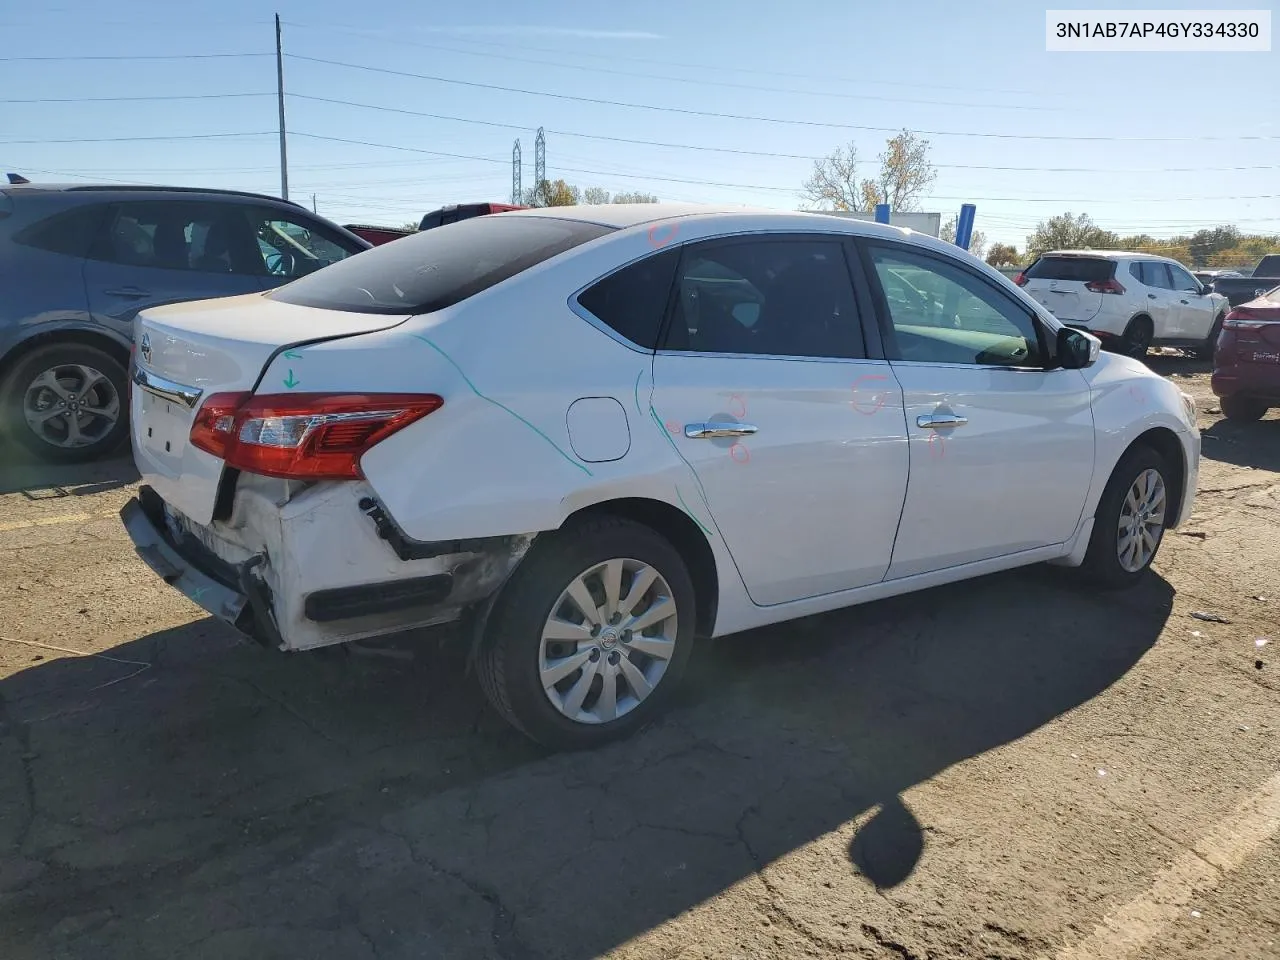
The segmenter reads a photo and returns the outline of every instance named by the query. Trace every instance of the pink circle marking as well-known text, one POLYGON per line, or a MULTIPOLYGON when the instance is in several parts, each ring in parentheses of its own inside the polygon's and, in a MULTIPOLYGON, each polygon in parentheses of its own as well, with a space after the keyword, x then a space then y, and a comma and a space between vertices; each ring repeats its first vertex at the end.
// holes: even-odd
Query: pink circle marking
POLYGON ((745 417, 747 410, 745 401, 740 394, 735 393, 730 395, 730 400, 741 408, 740 412, 730 411, 731 415, 738 418, 745 417))
MULTIPOLYGON (((871 401, 875 405, 870 409, 865 409, 862 402, 856 397, 851 402, 855 410, 864 415, 873 415, 884 407, 885 400, 884 393, 880 392, 871 395, 871 401)), ((852 390, 856 396, 859 389, 859 385, 865 381, 883 381, 888 379, 885 375, 863 375, 858 377, 852 385, 852 390)))
POLYGON ((930 454, 933 459, 942 459, 945 455, 945 438, 936 433, 931 433, 928 439, 928 445, 930 454))
POLYGON ((674 422, 669 420, 664 424, 668 432, 674 435, 679 435, 681 432, 679 425, 674 422))
POLYGON ((678 230, 678 224, 674 223, 667 224, 655 224, 649 228, 648 237, 650 244, 655 247, 663 247, 674 239, 678 230))
POLYGON ((738 440, 729 447, 730 457, 736 462, 742 464, 749 462, 750 458, 750 454, 748 448, 738 440), (735 451, 741 451, 740 454, 735 451))

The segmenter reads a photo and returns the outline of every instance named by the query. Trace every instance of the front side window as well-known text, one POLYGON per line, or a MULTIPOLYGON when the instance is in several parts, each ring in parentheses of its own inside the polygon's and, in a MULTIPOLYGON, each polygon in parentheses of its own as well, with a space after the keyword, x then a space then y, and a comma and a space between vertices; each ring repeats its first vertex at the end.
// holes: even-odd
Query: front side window
POLYGON ((1181 292, 1200 293, 1201 284, 1188 272, 1180 267, 1170 264, 1165 264, 1172 277, 1172 289, 1181 292))
POLYGON ((865 356, 862 335, 843 245, 838 241, 812 239, 755 239, 744 241, 718 241, 690 246, 685 252, 678 272, 674 311, 664 347, 668 349, 692 352, 822 358, 859 358, 865 356))
POLYGON ((649 350, 656 348, 660 331, 680 256, 678 249, 672 249, 640 260, 602 279, 581 293, 578 298, 578 304, 631 343, 649 350))
POLYGON ((579 221, 543 216, 489 216, 472 218, 417 233, 374 248, 283 286, 268 296, 279 301, 318 308, 363 313, 410 315, 435 311, 451 306, 561 253, 611 232, 612 228, 579 221))
POLYGON ((1144 261, 1139 264, 1140 276, 1141 280, 1146 286, 1158 289, 1172 289, 1172 284, 1166 263, 1151 261, 1144 261))
POLYGON ((902 360, 914 362, 1026 367, 1043 365, 1044 356, 1031 313, 983 279, 941 259, 895 248, 871 247, 871 255, 902 360))
POLYGON ((263 272, 268 276, 292 279, 312 273, 364 249, 347 243, 339 243, 339 238, 319 225, 282 215, 280 211, 259 208, 253 212, 253 225, 258 246, 263 262, 263 272))

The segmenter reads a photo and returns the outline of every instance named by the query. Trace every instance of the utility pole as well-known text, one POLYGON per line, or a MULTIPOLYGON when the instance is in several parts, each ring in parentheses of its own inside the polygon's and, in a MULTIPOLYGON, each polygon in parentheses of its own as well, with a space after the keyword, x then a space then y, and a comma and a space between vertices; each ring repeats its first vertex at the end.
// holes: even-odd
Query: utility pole
POLYGON ((540 202, 545 202, 547 190, 546 182, 545 137, 543 128, 539 127, 536 134, 535 145, 535 190, 540 202))
POLYGON ((284 94, 283 69, 283 61, 280 17, 278 12, 275 16, 276 53, 278 96, 281 194, 281 199, 288 200, 288 183, 284 94))
POLYGON ((313 214, 318 214, 316 206, 316 195, 314 192, 311 196, 312 200, 313 214))
POLYGON ((518 137, 514 143, 513 149, 512 172, 512 205, 519 205, 523 203, 521 146, 518 137))

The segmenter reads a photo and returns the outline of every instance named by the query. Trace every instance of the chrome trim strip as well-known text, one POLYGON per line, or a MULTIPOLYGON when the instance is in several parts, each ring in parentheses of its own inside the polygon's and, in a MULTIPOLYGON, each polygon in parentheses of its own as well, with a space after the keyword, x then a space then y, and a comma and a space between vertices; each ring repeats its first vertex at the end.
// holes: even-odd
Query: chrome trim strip
POLYGON ((203 394, 203 390, 166 379, 135 364, 132 380, 135 385, 158 397, 173 402, 182 404, 191 409, 195 408, 203 394))

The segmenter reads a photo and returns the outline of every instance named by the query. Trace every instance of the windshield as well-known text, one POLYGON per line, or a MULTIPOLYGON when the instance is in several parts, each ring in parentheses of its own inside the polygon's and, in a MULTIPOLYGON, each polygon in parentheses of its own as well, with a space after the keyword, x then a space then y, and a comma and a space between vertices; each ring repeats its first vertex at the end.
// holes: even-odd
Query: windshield
POLYGON ((360 313, 413 314, 437 311, 461 301, 561 253, 611 232, 612 228, 579 221, 540 217, 494 215, 469 219, 416 234, 368 250, 287 285, 268 295, 273 299, 293 304, 360 313))

